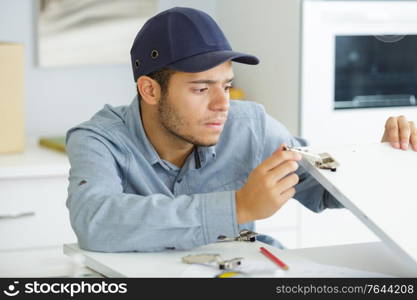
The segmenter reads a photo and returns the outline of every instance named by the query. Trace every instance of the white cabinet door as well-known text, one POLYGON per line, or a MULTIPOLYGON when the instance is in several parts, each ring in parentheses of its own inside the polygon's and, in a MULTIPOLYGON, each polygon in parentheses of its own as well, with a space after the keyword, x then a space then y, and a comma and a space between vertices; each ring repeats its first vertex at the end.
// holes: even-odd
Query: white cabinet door
POLYGON ((76 238, 71 228, 69 220, 69 215, 65 203, 67 196, 67 191, 68 181, 66 176, 60 177, 46 177, 10 179, 6 179, 0 180, 0 250, 32 247, 52 245, 61 245, 64 243, 75 242, 76 238))

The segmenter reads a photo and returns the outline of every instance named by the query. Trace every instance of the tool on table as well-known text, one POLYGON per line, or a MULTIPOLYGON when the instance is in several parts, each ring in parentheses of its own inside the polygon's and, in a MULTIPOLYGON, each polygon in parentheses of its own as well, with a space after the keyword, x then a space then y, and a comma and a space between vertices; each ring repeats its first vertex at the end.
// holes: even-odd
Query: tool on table
POLYGON ((243 258, 244 257, 238 257, 226 260, 222 259, 219 254, 218 254, 202 253, 204 254, 189 255, 182 257, 182 262, 189 264, 204 264, 217 263, 219 269, 224 270, 231 270, 241 265, 243 258))
POLYGON ((257 233, 249 230, 248 230, 245 229, 240 231, 239 236, 235 237, 227 237, 222 235, 218 237, 218 241, 220 242, 227 241, 244 241, 255 242, 256 240, 257 233))

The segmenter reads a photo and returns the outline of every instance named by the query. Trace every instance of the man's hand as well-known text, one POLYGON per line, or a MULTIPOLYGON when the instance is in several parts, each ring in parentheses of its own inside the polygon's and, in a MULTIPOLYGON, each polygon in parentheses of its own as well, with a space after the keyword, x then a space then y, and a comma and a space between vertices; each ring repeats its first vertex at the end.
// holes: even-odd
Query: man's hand
POLYGON ((297 161, 301 159, 301 155, 290 151, 283 151, 284 145, 281 145, 279 149, 257 167, 249 174, 247 182, 240 190, 236 191, 236 200, 237 220, 239 224, 266 218, 272 215, 285 204, 288 200, 294 196, 295 190, 293 186, 297 184, 299 180, 298 175, 294 173, 298 167, 297 161))
POLYGON ((381 142, 389 142, 393 147, 397 149, 408 150, 410 144, 414 151, 417 151, 417 128, 413 121, 408 121, 403 115, 398 117, 389 117, 385 125, 385 131, 381 142))

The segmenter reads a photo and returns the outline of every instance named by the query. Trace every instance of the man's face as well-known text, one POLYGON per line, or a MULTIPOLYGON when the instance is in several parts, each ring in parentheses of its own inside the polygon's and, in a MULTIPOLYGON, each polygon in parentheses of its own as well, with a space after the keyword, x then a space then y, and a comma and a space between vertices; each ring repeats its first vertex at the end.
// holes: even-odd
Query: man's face
POLYGON ((162 126, 171 134, 176 138, 197 146, 211 146, 217 143, 226 121, 229 107, 229 91, 233 77, 233 72, 231 62, 227 62, 204 72, 194 73, 176 72, 170 77, 167 95, 162 95, 158 105, 159 119, 162 126))

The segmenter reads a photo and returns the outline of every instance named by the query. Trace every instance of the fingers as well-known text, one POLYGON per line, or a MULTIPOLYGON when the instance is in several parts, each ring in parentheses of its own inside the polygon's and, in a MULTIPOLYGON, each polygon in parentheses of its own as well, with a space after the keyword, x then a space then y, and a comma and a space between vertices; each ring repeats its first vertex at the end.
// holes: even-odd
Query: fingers
POLYGON ((384 136, 382 142, 389 142, 393 147, 397 149, 408 150, 410 144, 414 151, 417 151, 417 129, 415 123, 407 120, 403 115, 398 117, 390 117, 387 121, 385 125, 385 129, 384 136))
POLYGON ((261 164, 258 166, 258 170, 264 174, 277 166, 281 164, 285 161, 291 160, 295 160, 297 161, 302 159, 301 155, 297 153, 291 151, 287 151, 283 150, 285 144, 282 144, 277 151, 276 151, 268 158, 261 164))
POLYGON ((291 173, 295 172, 298 169, 299 165, 296 161, 292 160, 289 160, 284 162, 278 166, 269 171, 267 175, 268 176, 267 180, 270 181, 270 184, 275 184, 277 181, 291 173))
POLYGON ((417 128, 414 122, 411 121, 409 122, 410 126, 410 142, 412 146, 414 151, 417 151, 417 128))
POLYGON ((411 131, 409 126, 409 122, 407 120, 404 116, 400 116, 401 117, 398 117, 399 137, 401 145, 401 149, 406 150, 408 150, 410 138, 411 131))
POLYGON ((281 193, 281 196, 286 199, 289 200, 289 199, 294 197, 296 192, 295 188, 291 187, 293 188, 290 188, 281 193))
POLYGON ((281 151, 285 150, 283 149, 286 148, 286 144, 284 143, 282 144, 281 144, 277 150, 273 152, 273 154, 271 155, 277 154, 281 151))
POLYGON ((400 142, 398 125, 397 118, 391 117, 387 120, 387 121, 385 125, 385 133, 386 139, 384 139, 384 141, 388 141, 394 148, 399 149, 400 147, 400 142))
POLYGON ((280 194, 281 194, 287 190, 294 187, 299 181, 299 178, 297 174, 293 173, 294 174, 288 175, 289 176, 282 178, 277 184, 276 182, 276 187, 275 187, 280 194))

